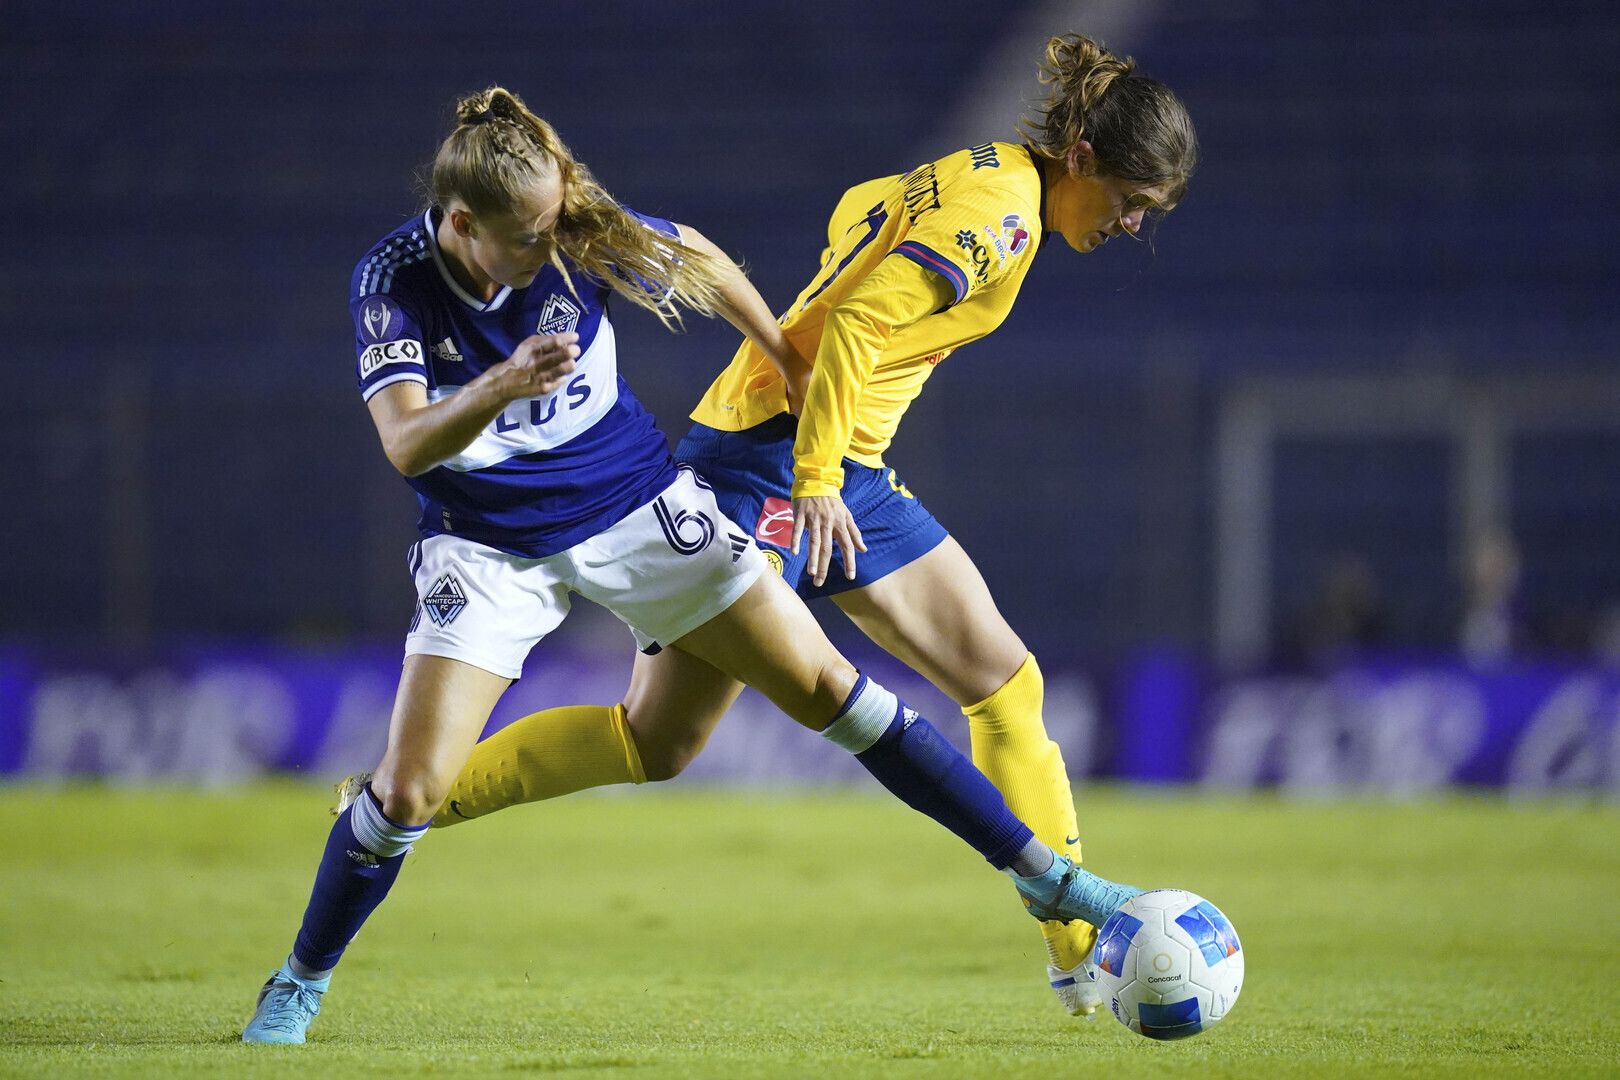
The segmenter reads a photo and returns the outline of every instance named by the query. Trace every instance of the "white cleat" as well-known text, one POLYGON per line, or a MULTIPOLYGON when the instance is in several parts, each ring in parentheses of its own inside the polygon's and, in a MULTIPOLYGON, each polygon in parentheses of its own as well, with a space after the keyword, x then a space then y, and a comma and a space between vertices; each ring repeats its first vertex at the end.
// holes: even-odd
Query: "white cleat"
POLYGON ((1096 970, 1088 959, 1067 970, 1048 964, 1046 969, 1049 983, 1063 1008, 1071 1015, 1089 1021, 1093 1020, 1103 1004, 1102 995, 1096 984, 1096 970))

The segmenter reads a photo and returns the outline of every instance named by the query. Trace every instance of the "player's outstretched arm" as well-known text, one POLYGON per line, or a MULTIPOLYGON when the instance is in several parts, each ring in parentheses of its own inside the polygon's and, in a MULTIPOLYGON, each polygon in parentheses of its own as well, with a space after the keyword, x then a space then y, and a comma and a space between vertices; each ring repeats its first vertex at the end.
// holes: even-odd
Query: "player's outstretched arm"
POLYGON ((851 438, 857 404, 883 350, 895 333, 949 305, 955 294, 943 279, 903 258, 890 255, 827 315, 795 443, 795 480, 792 490, 794 520, 793 551, 800 550, 801 536, 808 547, 807 572, 816 586, 824 583, 835 547, 841 552, 846 577, 855 580, 857 552, 866 550, 856 523, 841 498, 843 471, 841 463, 851 438))
POLYGON ((458 392, 430 405, 421 382, 400 382, 385 387, 371 397, 367 405, 389 460, 404 476, 418 476, 465 449, 511 401, 553 393, 573 370, 579 351, 576 333, 531 337, 521 342, 510 357, 488 369, 458 392))
POLYGON ((791 344, 766 303, 741 267, 737 266, 719 247, 697 230, 686 224, 680 224, 681 241, 687 246, 711 256, 716 263, 732 271, 720 291, 719 314, 752 341, 784 377, 790 409, 796 415, 800 412, 811 375, 811 365, 791 344))

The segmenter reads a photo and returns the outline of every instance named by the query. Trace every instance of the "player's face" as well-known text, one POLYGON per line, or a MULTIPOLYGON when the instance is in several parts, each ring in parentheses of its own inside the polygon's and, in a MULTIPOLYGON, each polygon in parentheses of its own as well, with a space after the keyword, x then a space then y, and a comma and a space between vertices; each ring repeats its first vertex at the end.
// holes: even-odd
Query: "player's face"
POLYGON ((1169 184, 1147 185, 1099 173, 1075 177, 1074 197, 1067 212, 1057 223, 1066 241, 1079 253, 1089 253, 1122 233, 1137 234, 1143 226, 1149 212, 1165 204, 1169 195, 1169 184))
POLYGON ((562 189, 560 180, 553 176, 540 182, 522 197, 510 212, 480 215, 476 220, 469 239, 469 253, 482 272, 494 282, 517 289, 526 288, 549 261, 552 250, 552 233, 562 207, 562 189))

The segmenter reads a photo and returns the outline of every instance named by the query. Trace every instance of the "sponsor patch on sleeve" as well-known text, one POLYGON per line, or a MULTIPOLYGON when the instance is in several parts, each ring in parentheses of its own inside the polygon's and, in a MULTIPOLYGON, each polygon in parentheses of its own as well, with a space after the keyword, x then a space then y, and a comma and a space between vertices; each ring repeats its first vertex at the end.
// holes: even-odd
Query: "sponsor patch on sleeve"
POLYGON ((407 339, 369 345, 362 350, 359 360, 359 376, 363 380, 384 366, 402 363, 425 367, 422 344, 418 341, 407 339))
POLYGON ((982 285, 987 282, 990 269, 990 250, 984 241, 980 239, 975 229, 965 228, 955 234, 956 243, 966 254, 972 266, 973 277, 976 284, 982 285))
POLYGON ((1021 216, 1015 213, 1004 215, 1002 222, 1002 233, 1009 254, 1016 256, 1027 248, 1030 240, 1030 233, 1021 216))

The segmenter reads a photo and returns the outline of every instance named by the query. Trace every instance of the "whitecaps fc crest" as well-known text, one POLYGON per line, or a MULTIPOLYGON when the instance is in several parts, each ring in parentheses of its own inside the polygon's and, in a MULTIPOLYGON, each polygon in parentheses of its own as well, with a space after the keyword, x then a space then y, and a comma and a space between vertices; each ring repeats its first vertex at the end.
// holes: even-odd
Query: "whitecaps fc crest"
POLYGON ((439 578, 432 588, 422 599, 422 605, 436 625, 443 627, 454 621, 461 611, 468 603, 465 592, 459 580, 453 574, 445 574, 439 578))
POLYGON ((545 335, 561 334, 575 331, 581 314, 580 309, 560 294, 553 293, 548 296, 541 311, 536 332, 545 335))

